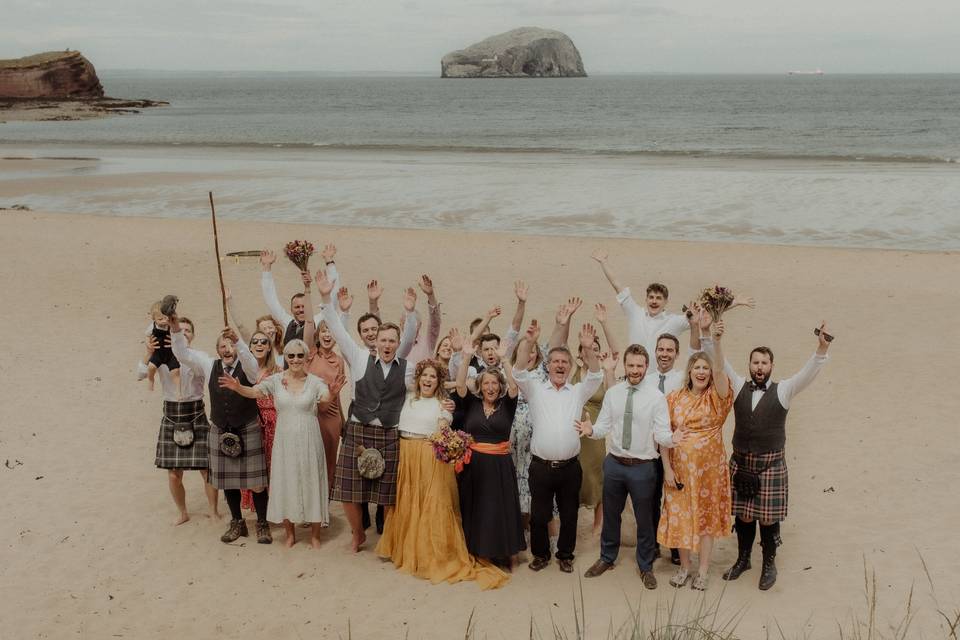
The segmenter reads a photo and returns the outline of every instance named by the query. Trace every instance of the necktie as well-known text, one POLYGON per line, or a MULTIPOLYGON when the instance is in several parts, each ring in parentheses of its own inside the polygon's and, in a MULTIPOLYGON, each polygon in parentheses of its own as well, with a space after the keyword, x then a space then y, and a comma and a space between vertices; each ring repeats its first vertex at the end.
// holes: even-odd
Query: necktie
POLYGON ((664 374, 659 374, 659 383, 658 388, 661 393, 665 393, 665 381, 666 375, 664 374))
POLYGON ((627 397, 624 411, 623 426, 622 447, 625 451, 629 451, 632 439, 632 422, 633 396, 636 390, 634 386, 628 386, 627 397))
POLYGON ((767 387, 766 383, 759 385, 753 382, 750 383, 751 389, 753 391, 766 391, 767 387))

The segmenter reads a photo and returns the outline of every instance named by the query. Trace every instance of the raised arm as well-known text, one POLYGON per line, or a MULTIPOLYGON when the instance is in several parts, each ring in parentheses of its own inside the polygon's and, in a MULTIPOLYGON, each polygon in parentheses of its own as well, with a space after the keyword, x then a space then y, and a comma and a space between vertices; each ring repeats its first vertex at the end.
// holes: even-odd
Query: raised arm
POLYGON ((276 260, 276 256, 274 252, 267 250, 262 250, 260 254, 260 259, 262 271, 261 280, 261 288, 263 297, 266 304, 272 315, 276 318, 286 327, 294 318, 288 310, 284 309, 279 300, 274 279, 272 275, 272 266, 276 260))
POLYGON ((249 331, 243 323, 241 318, 236 312, 231 290, 229 288, 225 288, 225 296, 226 304, 230 319, 236 327, 242 340, 246 342, 249 342, 251 335, 249 331))
POLYGON ((600 265, 604 275, 617 294, 620 294, 623 288, 610 268, 608 262, 608 253, 597 249, 591 256, 600 265))
POLYGON ((828 359, 828 349, 834 338, 828 331, 824 321, 819 327, 818 347, 815 353, 795 375, 779 382, 778 387, 778 395, 784 408, 788 408, 793 397, 812 383, 828 359))
POLYGON ((341 321, 335 305, 331 304, 332 284, 327 277, 325 271, 321 270, 317 272, 316 281, 323 307, 322 312, 323 319, 326 323, 344 358, 350 367, 352 371, 363 371, 365 367, 365 360, 369 354, 368 350, 355 342, 351 337, 341 321))
MULTIPOLYGON (((469 391, 467 385, 467 371, 469 367, 465 366, 461 366, 457 371, 456 380, 456 392, 461 398, 466 397, 469 391)), ((463 359, 466 363, 476 354, 476 347, 471 341, 463 341, 461 352, 463 355, 463 359)))
POLYGON ((205 353, 189 348, 187 341, 180 326, 178 317, 175 315, 170 316, 171 348, 174 355, 182 366, 187 366, 195 371, 204 375, 212 367, 213 359, 205 353))
POLYGON ((601 366, 603 373, 603 379, 607 390, 616 384, 616 370, 618 363, 618 354, 606 352, 601 355, 601 366))
POLYGON ((407 358, 415 343, 418 331, 418 319, 415 313, 415 307, 417 298, 416 291, 411 287, 406 289, 404 297, 403 305, 405 316, 402 332, 397 350, 397 356, 403 358, 407 358))
POLYGON ((502 307, 496 306, 488 310, 483 317, 483 321, 476 327, 469 337, 469 340, 474 343, 478 342, 481 336, 487 332, 490 323, 492 319, 498 317, 502 312, 502 307))
POLYGON ((517 299, 517 306, 511 324, 511 328, 518 333, 522 330, 526 302, 529 289, 526 283, 521 280, 517 280, 514 285, 515 295, 517 299))
MULTIPOLYGON (((308 350, 313 348, 317 329, 316 321, 312 313, 307 313, 305 317, 303 340, 306 344, 308 350)), ((302 272, 301 275, 304 287, 304 304, 306 309, 311 310, 314 308, 312 303, 311 288, 312 279, 309 272, 302 272)))
POLYGON ((226 327, 222 332, 222 336, 234 342, 237 354, 237 358, 243 371, 249 380, 257 380, 260 373, 259 365, 255 357, 250 351, 246 342, 240 339, 236 331, 230 327, 226 327))
POLYGON ((228 389, 244 397, 252 399, 260 399, 269 396, 255 387, 246 386, 240 383, 237 379, 232 376, 227 375, 223 375, 218 378, 219 387, 228 389))
POLYGON ((498 355, 507 385, 507 395, 512 398, 516 398, 519 391, 516 381, 512 373, 512 368, 509 364, 509 356, 507 352, 511 350, 510 346, 504 343, 499 346, 498 355))
POLYGON ((439 339, 441 328, 441 315, 439 305, 432 280, 427 274, 423 274, 419 283, 421 289, 427 297, 429 320, 427 338, 426 342, 430 350, 436 345, 439 339))
POLYGON ((724 321, 721 319, 713 323, 712 330, 714 361, 713 373, 714 383, 717 393, 720 398, 726 398, 730 390, 730 382, 726 372, 725 362, 722 346, 722 338, 725 328, 724 321), (724 363, 722 367, 720 363, 724 363))
POLYGON ((559 307, 555 317, 555 325, 548 343, 548 349, 567 345, 569 341, 570 322, 573 314, 577 311, 582 304, 582 299, 576 296, 570 298, 563 304, 559 307))
POLYGON ((380 317, 379 300, 383 293, 383 289, 377 280, 372 280, 367 284, 368 306, 369 312, 380 317))
POLYGON ((537 320, 533 319, 524 336, 520 342, 517 349, 517 357, 513 373, 515 379, 521 391, 524 391, 525 383, 529 376, 527 371, 532 360, 534 347, 540 335, 540 327, 537 320))
POLYGON ((610 352, 613 354, 615 360, 618 354, 622 353, 619 342, 609 327, 607 311, 604 304, 598 303, 594 307, 594 312, 595 320, 600 326, 602 330, 610 352))

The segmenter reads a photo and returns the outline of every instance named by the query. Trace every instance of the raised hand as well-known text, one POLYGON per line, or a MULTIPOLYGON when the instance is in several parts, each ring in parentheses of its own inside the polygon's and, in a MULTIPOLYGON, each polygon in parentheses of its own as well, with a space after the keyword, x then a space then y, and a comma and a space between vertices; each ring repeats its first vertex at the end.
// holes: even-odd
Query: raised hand
POLYGON ((600 303, 596 303, 594 306, 594 315, 595 321, 599 324, 604 324, 607 320, 607 310, 604 304, 600 303))
POLYGON ((367 289, 368 299, 373 302, 377 302, 383 293, 383 289, 377 280, 372 280, 367 284, 367 289))
POLYGON ((569 310, 569 316, 572 316, 579 309, 583 302, 581 298, 575 296, 568 299, 566 305, 569 310))
POLYGON ((405 292, 403 302, 403 306, 406 312, 410 313, 414 311, 416 304, 417 296, 416 292, 412 287, 408 287, 405 292))
POLYGON ((745 306, 751 309, 756 309, 756 302, 754 298, 749 296, 736 296, 730 308, 745 306))
POLYGON ((301 278, 304 285, 304 290, 309 291, 311 287, 312 281, 311 274, 307 271, 301 271, 301 278))
POLYGON ((828 332, 825 321, 821 321, 821 323, 817 330, 818 342, 817 354, 824 355, 826 354, 831 342, 834 340, 834 336, 828 332))
POLYGON ((458 328, 452 328, 448 333, 450 340, 450 345, 451 349, 454 353, 462 350, 464 342, 463 337, 458 328))
POLYGON ((496 306, 489 309, 486 313, 486 319, 490 320, 499 316, 502 312, 502 306, 496 306))
POLYGON ((555 320, 556 324, 561 325, 565 325, 569 322, 570 314, 566 304, 561 304, 558 308, 555 316, 555 320))
POLYGON ((605 263, 608 258, 607 252, 600 250, 596 250, 591 254, 591 258, 601 264, 605 263))
POLYGON ((588 417, 581 421, 574 421, 574 427, 580 436, 590 437, 593 433, 593 426, 591 421, 588 417))
POLYGON ((500 341, 499 346, 497 350, 498 357, 501 363, 505 365, 510 345, 507 341, 500 341))
POLYGON ((230 302, 232 299, 232 295, 231 291, 229 287, 224 287, 224 297, 225 301, 230 302))
POLYGON ((427 274, 423 274, 418 282, 419 287, 424 294, 429 297, 434 294, 434 289, 433 285, 432 280, 427 274))
POLYGON ((721 319, 713 323, 712 331, 712 335, 715 341, 719 341, 722 337, 725 330, 725 326, 724 321, 721 319))
POLYGON ((268 250, 261 250, 260 255, 260 261, 263 271, 270 271, 277 258, 275 252, 268 250))
POLYGON ((231 327, 227 326, 221 332, 221 337, 225 338, 232 341, 233 343, 237 343, 239 340, 239 336, 235 330, 231 327))
POLYGON ((528 287, 526 283, 522 280, 516 281, 514 286, 515 294, 519 302, 526 302, 527 298, 528 291, 528 287))
POLYGON ((579 344, 585 350, 592 350, 593 348, 596 336, 596 329, 589 323, 585 323, 581 328, 579 335, 579 344))
POLYGON ((353 303, 353 297, 349 292, 348 287, 341 287, 337 292, 337 298, 339 307, 342 313, 348 313, 353 303))
POLYGON ((540 335, 541 329, 539 322, 534 318, 525 333, 525 338, 533 344, 537 344, 540 335))
POLYGON ((320 254, 325 263, 334 261, 335 256, 337 252, 336 246, 332 243, 327 243, 323 248, 320 254))
POLYGON ((698 323, 702 333, 706 333, 710 328, 713 322, 711 314, 698 303, 695 303, 695 314, 698 319, 698 323))
MULTIPOLYGON (((460 350, 464 356, 464 360, 468 361, 475 355, 477 351, 477 347, 472 341, 468 340, 465 341, 461 340, 460 350)), ((453 343, 453 339, 451 342, 453 343)))
POLYGON ((229 389, 235 392, 239 392, 241 385, 239 381, 232 376, 227 375, 223 375, 218 378, 219 387, 229 389))
POLYGON ((611 353, 605 352, 600 355, 601 361, 601 366, 603 370, 612 373, 615 371, 618 363, 618 358, 619 354, 615 352, 611 353))
POLYGON ((316 274, 316 281, 319 292, 324 300, 327 300, 333 289, 333 283, 328 278, 324 269, 319 269, 316 274))

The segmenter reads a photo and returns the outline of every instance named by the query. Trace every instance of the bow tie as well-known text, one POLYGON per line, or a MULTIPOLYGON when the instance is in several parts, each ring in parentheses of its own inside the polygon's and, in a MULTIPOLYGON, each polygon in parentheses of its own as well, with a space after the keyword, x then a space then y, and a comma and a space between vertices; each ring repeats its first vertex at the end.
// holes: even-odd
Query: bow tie
POLYGON ((753 382, 751 382, 750 387, 752 391, 766 391, 767 389, 767 384, 765 383, 759 385, 753 382))

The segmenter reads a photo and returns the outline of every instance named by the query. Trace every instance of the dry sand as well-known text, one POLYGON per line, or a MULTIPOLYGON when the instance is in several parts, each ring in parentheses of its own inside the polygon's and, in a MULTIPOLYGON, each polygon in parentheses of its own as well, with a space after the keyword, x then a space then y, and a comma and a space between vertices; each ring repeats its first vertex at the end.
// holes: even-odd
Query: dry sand
MULTIPOLYGON (((152 466, 162 398, 134 380, 148 305, 167 291, 180 294, 182 312, 197 321, 196 347, 211 351, 222 320, 208 222, 2 211, 3 351, 0 368, 7 401, 0 405, 0 456, 3 502, 0 596, 0 637, 277 637, 392 638, 461 637, 472 612, 478 638, 526 638, 532 621, 545 634, 554 622, 572 632, 579 579, 552 566, 537 575, 521 565, 507 587, 484 593, 473 584, 432 585, 399 573, 369 551, 352 556, 345 519, 336 504, 322 550, 218 542, 226 523, 207 519, 199 473, 186 474, 191 521, 175 529, 165 473, 152 466)), ((637 294, 652 279, 670 284, 673 309, 702 286, 719 281, 758 300, 756 311, 732 311, 728 320, 728 356, 742 372, 750 346, 768 343, 776 352, 775 378, 793 374, 816 347, 812 328, 824 318, 837 336, 829 363, 815 383, 795 400, 788 422, 787 454, 791 477, 790 516, 783 525, 778 582, 769 593, 756 590, 761 551, 754 552, 754 569, 729 585, 718 577, 737 555, 734 537, 721 540, 715 551, 708 599, 722 597, 721 614, 742 613, 738 634, 750 638, 772 635, 834 637, 854 613, 865 614, 864 566, 876 571, 880 628, 900 619, 911 585, 916 616, 911 636, 944 637, 937 607, 952 613, 960 604, 960 546, 956 544, 958 466, 956 369, 957 255, 743 245, 340 228, 220 220, 222 252, 280 246, 294 237, 336 243, 344 283, 359 293, 361 283, 376 276, 387 288, 382 305, 388 318, 400 307, 400 290, 426 271, 435 281, 447 326, 462 326, 494 301, 512 310, 512 280, 524 277, 532 287, 527 317, 549 322, 560 299, 575 294, 608 304, 621 335, 625 328, 611 290, 588 254, 600 245, 609 250, 612 265, 637 294), (920 563, 921 554, 927 562, 935 596, 920 563)), ((602 637, 637 604, 645 620, 675 600, 681 609, 696 605, 698 594, 667 585, 673 567, 663 560, 655 567, 660 589, 645 593, 632 563, 633 548, 624 548, 615 571, 583 583, 588 638, 602 637)), ((263 312, 256 261, 227 261, 223 265, 239 309, 248 320, 263 312)), ((580 574, 598 557, 598 540, 589 534, 589 515, 582 510, 576 563, 580 574)), ((296 289, 294 267, 278 263, 275 272, 282 299, 296 289)))

